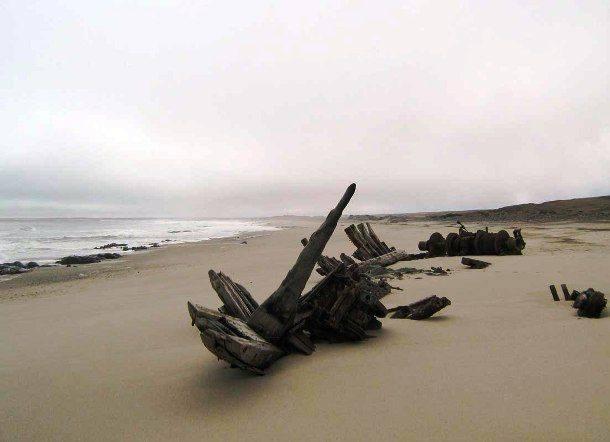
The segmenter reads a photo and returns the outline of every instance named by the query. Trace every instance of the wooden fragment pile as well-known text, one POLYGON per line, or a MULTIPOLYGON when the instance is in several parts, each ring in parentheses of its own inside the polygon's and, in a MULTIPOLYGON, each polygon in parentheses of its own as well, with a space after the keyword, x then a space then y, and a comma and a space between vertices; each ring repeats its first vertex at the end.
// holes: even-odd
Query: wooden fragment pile
MULTIPOLYGON (((304 247, 293 266, 275 292, 259 305, 246 288, 221 272, 209 271, 210 282, 223 304, 217 311, 189 302, 188 309, 192 324, 198 328, 205 347, 220 359, 227 361, 233 366, 261 374, 280 357, 293 352, 311 354, 315 349, 314 341, 324 340, 329 342, 362 340, 369 337, 368 332, 382 327, 379 318, 386 317, 387 311, 380 299, 390 293, 392 288, 383 278, 378 280, 367 274, 367 270, 379 266, 386 266, 402 260, 418 259, 428 254, 413 255, 388 246, 378 238, 369 224, 351 225, 346 231, 358 249, 354 254, 361 263, 344 254, 338 259, 321 255, 323 250, 335 229, 343 211, 355 192, 355 184, 352 184, 322 224, 310 237, 301 241, 304 247), (319 274, 325 277, 309 291, 301 294, 317 262, 319 274)), ((411 309, 408 315, 411 319, 424 319, 451 303, 445 298, 432 297, 424 303, 419 302, 405 307, 411 309)))
POLYGON ((333 341, 366 339, 368 330, 379 328, 381 324, 377 319, 385 316, 387 312, 378 299, 384 294, 377 293, 366 276, 361 276, 356 265, 349 268, 342 262, 336 266, 310 291, 301 297, 303 289, 321 255, 325 245, 332 234, 342 213, 355 191, 355 185, 351 184, 335 209, 331 211, 324 222, 306 243, 295 263, 275 292, 259 305, 245 288, 221 272, 209 271, 210 282, 224 305, 216 311, 188 302, 188 308, 192 323, 199 329, 203 343, 213 354, 234 366, 260 374, 281 356, 293 352, 311 354, 316 348, 311 338, 333 341))

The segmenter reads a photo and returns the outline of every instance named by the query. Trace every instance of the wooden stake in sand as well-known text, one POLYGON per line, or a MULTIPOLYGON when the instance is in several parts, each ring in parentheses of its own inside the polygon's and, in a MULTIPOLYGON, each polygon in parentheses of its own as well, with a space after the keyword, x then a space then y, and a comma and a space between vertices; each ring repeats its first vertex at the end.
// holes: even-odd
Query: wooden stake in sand
POLYGON ((558 301, 560 300, 555 286, 554 285, 550 285, 549 287, 554 301, 558 301))

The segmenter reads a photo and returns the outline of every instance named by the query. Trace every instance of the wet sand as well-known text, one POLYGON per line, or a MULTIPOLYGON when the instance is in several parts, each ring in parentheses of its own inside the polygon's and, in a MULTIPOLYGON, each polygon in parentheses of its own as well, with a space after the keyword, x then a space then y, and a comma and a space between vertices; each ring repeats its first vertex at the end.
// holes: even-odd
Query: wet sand
MULTIPOLYGON (((319 221, 280 219, 273 222, 292 227, 240 243, 240 239, 171 246, 108 263, 64 269, 42 269, 0 284, 0 440, 240 440, 338 440, 444 439, 449 440, 605 440, 610 428, 610 318, 607 313, 600 320, 578 319, 567 301, 553 302, 547 285, 566 283, 570 289, 593 287, 610 295, 610 224, 538 224, 522 226, 527 246, 523 256, 484 257, 494 265, 481 271, 464 268, 456 256, 395 264, 423 268, 438 266, 453 269, 449 276, 414 275, 390 282, 402 288, 383 299, 388 307, 405 304, 432 294, 450 297, 452 305, 428 321, 386 320, 375 338, 361 343, 320 345, 312 356, 291 355, 278 361, 263 378, 227 367, 203 347, 196 329, 191 327, 186 308, 187 299, 213 308, 220 304, 208 281, 207 269, 222 270, 247 287, 259 302, 276 288, 300 251, 300 239, 311 234, 319 221)), ((415 252, 417 242, 437 230, 444 234, 454 230, 445 223, 376 224, 376 231, 387 243, 415 252)), ((331 255, 354 250, 339 227, 324 253, 331 255)), ((314 273, 308 287, 320 278, 314 273)))

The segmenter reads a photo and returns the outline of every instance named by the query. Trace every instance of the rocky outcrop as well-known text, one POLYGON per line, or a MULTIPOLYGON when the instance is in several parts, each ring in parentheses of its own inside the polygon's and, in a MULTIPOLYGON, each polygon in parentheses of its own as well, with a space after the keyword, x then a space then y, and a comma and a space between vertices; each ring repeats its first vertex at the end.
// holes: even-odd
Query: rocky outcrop
POLYGON ((125 243, 113 243, 115 242, 96 247, 94 247, 94 249, 99 250, 103 250, 111 248, 127 247, 129 245, 125 243))
POLYGON ((56 260, 57 264, 65 265, 84 264, 88 264, 100 262, 104 260, 117 259, 121 257, 121 255, 117 253, 100 253, 98 254, 78 256, 80 255, 72 255, 64 257, 57 261, 56 260))
POLYGON ((29 262, 25 264, 19 261, 7 263, 0 263, 0 275, 14 275, 28 272, 29 271, 34 268, 39 267, 39 264, 35 262, 29 262))

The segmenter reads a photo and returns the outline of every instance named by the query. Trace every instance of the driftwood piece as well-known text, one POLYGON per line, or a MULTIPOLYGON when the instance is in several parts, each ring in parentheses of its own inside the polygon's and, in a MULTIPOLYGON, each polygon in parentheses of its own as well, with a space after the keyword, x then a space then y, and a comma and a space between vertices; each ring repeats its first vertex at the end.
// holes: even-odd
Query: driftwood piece
POLYGON ((298 300, 312 271, 326 244, 334 231, 343 211, 349 202, 355 191, 356 185, 351 183, 337 205, 329 214, 324 222, 311 236, 307 244, 302 250, 295 263, 275 292, 257 308, 248 320, 248 325, 272 343, 278 343, 282 341, 286 333, 292 326, 298 307, 298 300))
POLYGON ((491 263, 484 261, 479 260, 465 257, 462 257, 461 262, 462 264, 475 269, 482 269, 487 267, 491 265, 491 263))
POLYGON ((549 288, 552 295, 554 301, 558 301, 560 300, 555 286, 554 285, 550 285, 549 288))
POLYGON ((408 305, 396 307, 388 310, 388 312, 393 312, 390 318, 397 319, 405 319, 419 320, 428 318, 449 305, 451 305, 451 301, 445 297, 440 298, 434 295, 408 305))

